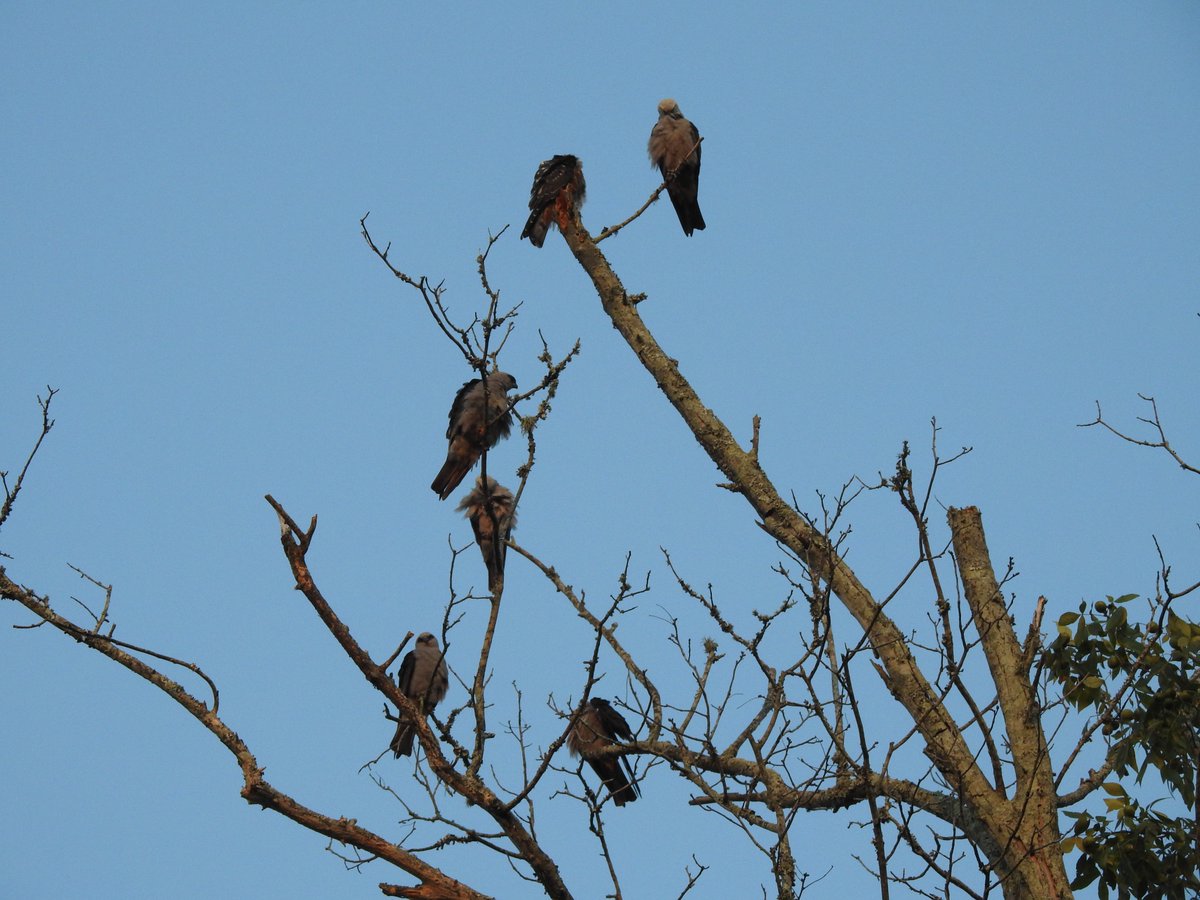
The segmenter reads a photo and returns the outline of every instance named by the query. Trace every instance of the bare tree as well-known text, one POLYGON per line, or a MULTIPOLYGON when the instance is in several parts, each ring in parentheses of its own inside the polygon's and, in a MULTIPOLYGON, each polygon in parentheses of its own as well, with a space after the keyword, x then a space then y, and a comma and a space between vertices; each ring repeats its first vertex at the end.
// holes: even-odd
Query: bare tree
MULTIPOLYGON (((86 624, 70 621, 42 595, 0 571, 0 595, 163 690, 229 750, 243 773, 242 796, 353 849, 356 864, 379 859, 416 879, 415 885, 380 884, 387 896, 449 898, 484 896, 427 861, 428 851, 459 842, 496 855, 552 898, 574 895, 538 834, 535 809, 558 795, 576 799, 609 869, 609 896, 622 897, 621 873, 607 846, 604 815, 634 796, 636 782, 673 775, 687 783, 693 805, 717 814, 762 852, 777 898, 796 898, 809 886, 790 841, 792 826, 805 811, 845 809, 870 829, 869 851, 859 861, 876 875, 884 899, 896 885, 924 896, 1059 898, 1071 896, 1060 816, 1126 770, 1141 726, 1125 713, 1139 702, 1138 686, 1174 652, 1181 690, 1193 684, 1200 639, 1178 625, 1170 604, 1196 587, 1171 593, 1166 564, 1135 653, 1107 673, 1073 656, 1061 639, 1042 647, 1043 599, 1019 633, 1006 587, 1014 566, 994 564, 978 508, 946 509, 945 530, 935 521, 934 479, 969 448, 942 456, 933 424, 928 477, 917 479, 907 443, 900 449, 893 474, 868 481, 854 478, 812 512, 782 495, 759 461, 760 422, 754 417, 745 446, 703 401, 638 313, 644 295, 628 293, 599 246, 642 212, 592 238, 572 203, 555 210, 563 240, 589 278, 607 317, 718 469, 783 559, 775 569, 789 591, 777 608, 730 615, 712 588, 698 588, 664 551, 663 564, 700 619, 668 618, 668 641, 690 688, 666 692, 620 638, 618 626, 650 586, 625 568, 607 602, 590 601, 553 562, 510 538, 509 567, 525 559, 592 629, 589 661, 569 700, 552 699, 562 730, 539 748, 527 734, 519 692, 506 727, 520 751, 520 771, 496 773, 489 750, 495 697, 488 676, 498 621, 504 613, 504 572, 490 579, 484 635, 474 647, 456 637, 466 598, 453 594, 443 613, 440 640, 467 699, 429 714, 399 689, 389 671, 410 639, 379 660, 359 642, 317 585, 306 557, 316 537, 317 516, 302 525, 271 495, 281 546, 296 587, 395 719, 411 722, 424 762, 412 791, 394 792, 405 811, 405 838, 387 839, 344 818, 328 817, 270 786, 250 749, 220 717, 218 688, 198 666, 114 638, 107 602, 86 624), (909 522, 897 539, 913 547, 910 565, 897 583, 868 586, 845 560, 849 510, 860 497, 877 492, 893 495, 909 522), (618 702, 631 729, 611 730, 575 763, 564 746, 596 705, 602 650, 621 661, 629 691, 618 702), (883 686, 908 717, 907 732, 892 739, 879 736, 863 714, 864 681, 883 686), (585 766, 608 760, 630 766, 631 782, 614 796, 585 766), (204 680, 210 695, 199 699, 166 674, 166 665, 182 666, 204 680), (894 618, 893 599, 925 597, 916 625, 894 618), (1071 747, 1056 767, 1051 738, 1071 747), (445 802, 447 791, 469 802, 466 812, 445 802), (1086 759, 1099 764, 1083 775, 1074 772, 1086 759), (1066 742, 1062 729, 1078 726, 1077 738, 1066 742)), ((496 370, 521 310, 505 307, 487 279, 487 259, 503 230, 477 259, 486 308, 468 322, 454 322, 443 301, 443 286, 399 269, 369 234, 364 215, 361 232, 375 254, 416 297, 476 378, 496 370)), ((579 344, 557 358, 543 342, 541 381, 512 398, 501 414, 518 413, 527 453, 507 514, 514 515, 537 458, 536 429, 547 417, 579 344)), ((5 486, 0 528, 8 518, 34 455, 51 428, 50 395, 42 402, 43 430, 14 484, 5 486)), ((695 889, 705 870, 699 861, 676 888, 679 897, 695 889)), ((1196 761, 1194 717, 1178 759, 1196 761)), ((489 449, 482 447, 479 478, 487 485, 489 449)), ((490 534, 503 533, 493 511, 490 534)), ((1174 454, 1159 428, 1159 446, 1174 454)))

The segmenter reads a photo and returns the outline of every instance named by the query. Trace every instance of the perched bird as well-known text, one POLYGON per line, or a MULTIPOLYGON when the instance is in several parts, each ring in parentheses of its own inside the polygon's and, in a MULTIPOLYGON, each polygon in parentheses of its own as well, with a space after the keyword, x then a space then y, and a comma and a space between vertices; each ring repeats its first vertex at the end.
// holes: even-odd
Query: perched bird
POLYGON ((479 476, 472 491, 465 496, 457 507, 470 521, 476 540, 487 568, 489 589, 494 592, 497 584, 503 577, 506 555, 506 541, 517 523, 513 507, 514 497, 511 491, 499 484, 489 475, 486 480, 486 489, 483 477, 479 476))
POLYGON ((449 413, 449 424, 446 434, 449 444, 446 461, 431 485, 431 489, 443 500, 458 486, 483 453, 509 434, 511 426, 511 419, 506 392, 518 388, 515 379, 507 373, 496 371, 481 379, 474 379, 465 383, 456 395, 449 413))
POLYGON ((595 758, 596 752, 615 744, 617 739, 630 740, 633 734, 626 720, 604 699, 592 697, 578 714, 567 741, 571 754, 582 756, 595 771, 611 794, 616 805, 622 806, 639 798, 640 792, 634 780, 632 770, 625 758, 611 757, 595 758))
POLYGON ((556 223, 560 229, 565 227, 572 208, 583 206, 586 190, 581 161, 573 155, 556 155, 541 163, 535 174, 531 190, 529 205, 531 212, 521 235, 522 239, 527 237, 535 247, 542 247, 549 228, 556 223))
MULTIPOLYGON (((417 637, 415 647, 404 657, 397 675, 397 683, 400 691, 412 701, 425 716, 446 696, 448 686, 448 669, 442 652, 435 637, 426 631, 417 637)), ((413 755, 414 727, 400 712, 398 725, 390 746, 396 757, 413 755)))
POLYGON ((653 166, 657 166, 668 183, 667 190, 685 234, 690 237, 694 230, 705 230, 705 223, 697 201, 698 183, 701 165, 701 151, 697 127, 684 117, 675 101, 668 98, 658 104, 659 119, 652 129, 647 149, 653 166))

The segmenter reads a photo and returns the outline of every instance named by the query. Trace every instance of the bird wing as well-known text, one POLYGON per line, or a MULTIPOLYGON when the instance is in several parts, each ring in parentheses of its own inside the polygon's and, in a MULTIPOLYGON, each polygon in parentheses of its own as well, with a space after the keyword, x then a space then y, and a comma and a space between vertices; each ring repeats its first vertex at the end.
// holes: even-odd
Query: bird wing
POLYGON ((607 701, 601 698, 592 698, 591 702, 594 709, 599 729, 611 739, 632 740, 633 733, 626 719, 607 701))
POLYGON ((397 685, 400 691, 407 696, 412 696, 411 686, 415 664, 415 650, 411 650, 405 655, 397 674, 397 685))

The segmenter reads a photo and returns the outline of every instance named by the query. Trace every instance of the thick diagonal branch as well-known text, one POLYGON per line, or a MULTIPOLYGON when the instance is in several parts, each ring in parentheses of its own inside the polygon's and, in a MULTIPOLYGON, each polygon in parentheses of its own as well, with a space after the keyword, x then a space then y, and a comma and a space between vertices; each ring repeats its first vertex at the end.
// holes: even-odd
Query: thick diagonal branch
POLYGON ((638 310, 604 256, 577 217, 563 233, 570 249, 592 280, 606 312, 616 328, 684 420, 703 449, 757 513, 766 532, 793 551, 814 572, 825 578, 841 601, 860 624, 887 672, 890 690, 915 719, 939 768, 961 786, 968 800, 992 792, 950 716, 919 669, 899 629, 822 535, 782 499, 752 454, 742 449, 722 421, 703 403, 679 369, 678 363, 663 350, 639 315, 638 310))
MULTIPOLYGON (((900 630, 825 537, 784 500, 759 465, 755 455, 743 449, 715 413, 706 407, 682 373, 676 360, 666 353, 646 326, 630 296, 576 213, 561 235, 593 283, 606 314, 695 436, 697 441, 729 481, 731 489, 742 494, 760 518, 760 527, 803 560, 811 571, 824 580, 862 629, 881 665, 888 689, 907 711, 925 741, 925 753, 971 811, 1006 850, 1002 858, 991 858, 1003 876, 1013 872, 1033 849, 1008 846, 1018 818, 1001 793, 985 777, 955 721, 918 666, 900 630)), ((1055 883, 1057 873, 1049 873, 1046 882, 1055 883)), ((984 852, 994 851, 994 842, 984 852)))

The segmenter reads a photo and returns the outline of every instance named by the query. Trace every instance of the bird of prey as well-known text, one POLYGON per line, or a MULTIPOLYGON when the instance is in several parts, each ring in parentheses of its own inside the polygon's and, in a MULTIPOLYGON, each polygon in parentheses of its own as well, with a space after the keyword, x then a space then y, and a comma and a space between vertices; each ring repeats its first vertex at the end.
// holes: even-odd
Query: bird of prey
POLYGON ((506 392, 518 388, 515 379, 505 372, 496 371, 481 379, 474 379, 465 383, 455 396, 449 414, 449 424, 446 434, 449 444, 448 453, 444 464, 430 487, 443 501, 458 486, 483 453, 509 434, 511 426, 511 419, 506 392))
POLYGON ((485 488, 483 476, 479 476, 472 491, 465 496, 457 507, 470 521, 476 540, 487 568, 489 589, 494 592, 497 584, 503 577, 506 554, 506 541, 516 524, 516 516, 513 508, 514 496, 510 490, 498 484, 494 478, 487 476, 485 488))
MULTIPOLYGON (((417 637, 415 647, 404 657, 397 675, 397 681, 400 691, 411 700, 423 714, 428 715, 445 696, 448 686, 448 669, 436 638, 426 631, 417 637)), ((414 742, 414 728, 401 711, 397 728, 390 745, 396 757, 412 755, 414 742)))
POLYGON ((572 755, 580 755, 595 771, 611 794, 616 805, 622 806, 639 798, 640 793, 628 763, 623 757, 595 757, 597 752, 615 744, 617 739, 630 740, 634 736, 625 718, 604 699, 593 697, 579 711, 567 739, 568 747, 572 755))
POLYGON ((571 209, 581 207, 584 201, 586 190, 581 161, 573 155, 556 155, 541 163, 535 174, 531 190, 529 205, 531 212, 521 235, 522 239, 527 237, 535 247, 542 247, 549 228, 556 223, 560 229, 565 227, 571 213, 571 209))
POLYGON ((668 183, 667 190, 685 234, 690 237, 694 230, 705 230, 705 223, 697 201, 698 183, 701 165, 701 150, 698 131, 695 125, 684 118, 675 100, 667 98, 658 103, 659 117, 650 134, 648 150, 652 166, 657 166, 668 183))

